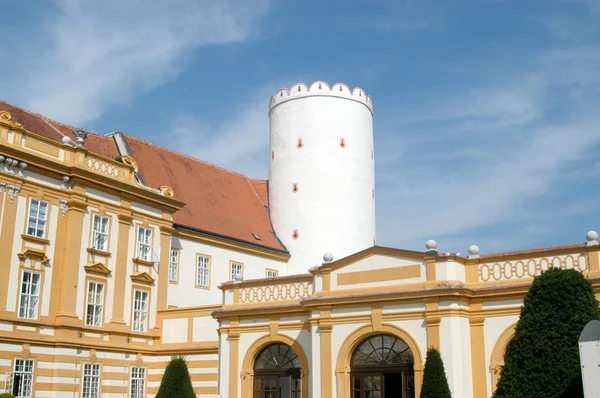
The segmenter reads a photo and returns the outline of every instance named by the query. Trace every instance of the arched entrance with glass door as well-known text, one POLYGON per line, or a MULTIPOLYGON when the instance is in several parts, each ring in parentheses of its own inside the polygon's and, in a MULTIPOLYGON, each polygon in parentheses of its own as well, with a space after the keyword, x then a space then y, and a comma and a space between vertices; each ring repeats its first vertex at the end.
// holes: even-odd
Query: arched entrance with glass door
POLYGON ((255 359, 254 367, 253 398, 301 398, 301 363, 295 351, 290 346, 280 343, 276 343, 266 346, 255 359))
POLYGON ((378 334, 367 338, 358 344, 352 355, 351 361, 350 388, 352 398, 415 398, 414 358, 410 347, 401 339, 390 334, 378 334))

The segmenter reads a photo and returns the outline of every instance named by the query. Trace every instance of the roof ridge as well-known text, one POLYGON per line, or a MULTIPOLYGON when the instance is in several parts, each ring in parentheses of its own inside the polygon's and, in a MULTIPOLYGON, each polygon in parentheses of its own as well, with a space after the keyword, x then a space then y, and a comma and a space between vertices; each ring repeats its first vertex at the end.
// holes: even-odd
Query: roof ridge
POLYGON ((246 181, 254 195, 259 201, 260 202, 262 206, 266 206, 266 205, 260 196, 257 192, 249 177, 246 177, 246 181))
POLYGON ((131 138, 140 142, 163 150, 176 155, 207 165, 219 170, 227 172, 234 175, 248 179, 255 179, 243 174, 239 173, 225 168, 203 160, 194 157, 181 152, 176 151, 143 139, 124 133, 128 138, 131 138))
POLYGON ((546 246, 517 250, 508 251, 500 252, 496 252, 481 254, 479 258, 501 257, 514 255, 525 254, 533 254, 541 252, 551 251, 565 249, 577 248, 581 247, 585 247, 588 245, 584 242, 585 243, 575 243, 559 245, 546 246))
POLYGON ((52 128, 56 131, 63 136, 66 136, 50 123, 55 123, 66 128, 72 129, 77 129, 82 130, 99 137, 105 137, 104 135, 88 130, 84 129, 74 126, 63 123, 50 118, 40 113, 29 110, 13 104, 7 102, 1 99, 0 102, 24 112, 41 119, 52 128))

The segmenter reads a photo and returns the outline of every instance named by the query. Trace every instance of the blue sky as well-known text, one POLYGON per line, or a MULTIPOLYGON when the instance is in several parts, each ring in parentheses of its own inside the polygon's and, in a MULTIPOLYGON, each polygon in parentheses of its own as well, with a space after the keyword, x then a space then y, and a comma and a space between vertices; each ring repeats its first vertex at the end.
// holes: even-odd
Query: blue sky
POLYGON ((317 80, 359 86, 372 96, 375 109, 376 174, 378 244, 420 250, 427 239, 436 238, 441 250, 465 253, 468 245, 479 244, 483 253, 584 241, 586 231, 600 228, 600 0, 456 1, 261 0, 217 1, 36 1, 0 0, 4 18, 0 25, 1 99, 101 134, 119 130, 254 177, 268 178, 268 98, 280 87, 317 80))

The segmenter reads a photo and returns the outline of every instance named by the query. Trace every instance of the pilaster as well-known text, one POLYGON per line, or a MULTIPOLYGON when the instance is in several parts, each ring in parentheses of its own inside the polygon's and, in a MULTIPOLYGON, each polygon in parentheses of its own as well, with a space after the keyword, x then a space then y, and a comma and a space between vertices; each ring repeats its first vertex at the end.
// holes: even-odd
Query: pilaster
MULTIPOLYGON (((68 201, 68 207, 66 219, 65 241, 62 264, 55 264, 63 269, 61 282, 59 306, 56 321, 57 325, 71 325, 78 326, 79 320, 76 311, 79 269, 81 268, 80 257, 82 241, 82 233, 84 214, 87 207, 85 196, 81 195, 77 195, 68 201)), ((76 187, 79 194, 84 192, 84 187, 76 187)))
POLYGON ((0 304, 4 307, 0 308, 0 312, 4 312, 7 300, 10 271, 10 265, 13 254, 12 251, 13 241, 15 234, 15 228, 23 228, 23 226, 15 226, 18 205, 18 201, 9 200, 9 192, 3 192, 0 186, 0 209, 3 213, 2 222, 0 226, 0 253, 3 253, 0 256, 0 304))
POLYGON ((127 271, 129 244, 129 238, 131 225, 133 218, 131 213, 122 212, 117 214, 118 220, 118 241, 114 274, 114 293, 112 317, 110 323, 123 326, 127 324, 124 318, 124 309, 126 304, 124 295, 126 286, 127 276, 127 271))

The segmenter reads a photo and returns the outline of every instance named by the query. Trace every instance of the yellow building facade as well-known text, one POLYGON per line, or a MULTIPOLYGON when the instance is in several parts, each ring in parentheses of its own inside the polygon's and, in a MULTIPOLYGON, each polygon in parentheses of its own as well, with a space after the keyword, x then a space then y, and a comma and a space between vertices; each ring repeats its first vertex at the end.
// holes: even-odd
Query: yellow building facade
MULTIPOLYGON (((534 276, 551 267, 574 268, 586 275, 600 297, 599 247, 597 234, 589 232, 584 243, 484 255, 473 245, 466 256, 442 252, 432 240, 422 252, 374 246, 334 260, 330 253, 305 273, 290 272, 288 265, 294 253, 287 250, 271 227, 266 181, 253 180, 117 132, 102 136, 70 127, 0 101, 0 392, 15 392, 18 397, 152 397, 157 393, 164 369, 173 355, 185 355, 197 397, 251 398, 364 397, 419 397, 426 350, 433 346, 441 351, 453 397, 478 398, 491 397, 525 297, 534 276)), ((302 240, 304 229, 291 233, 289 239, 302 240)), ((293 150, 304 150, 293 137, 293 150)), ((272 163, 280 155, 271 153, 272 163)))

